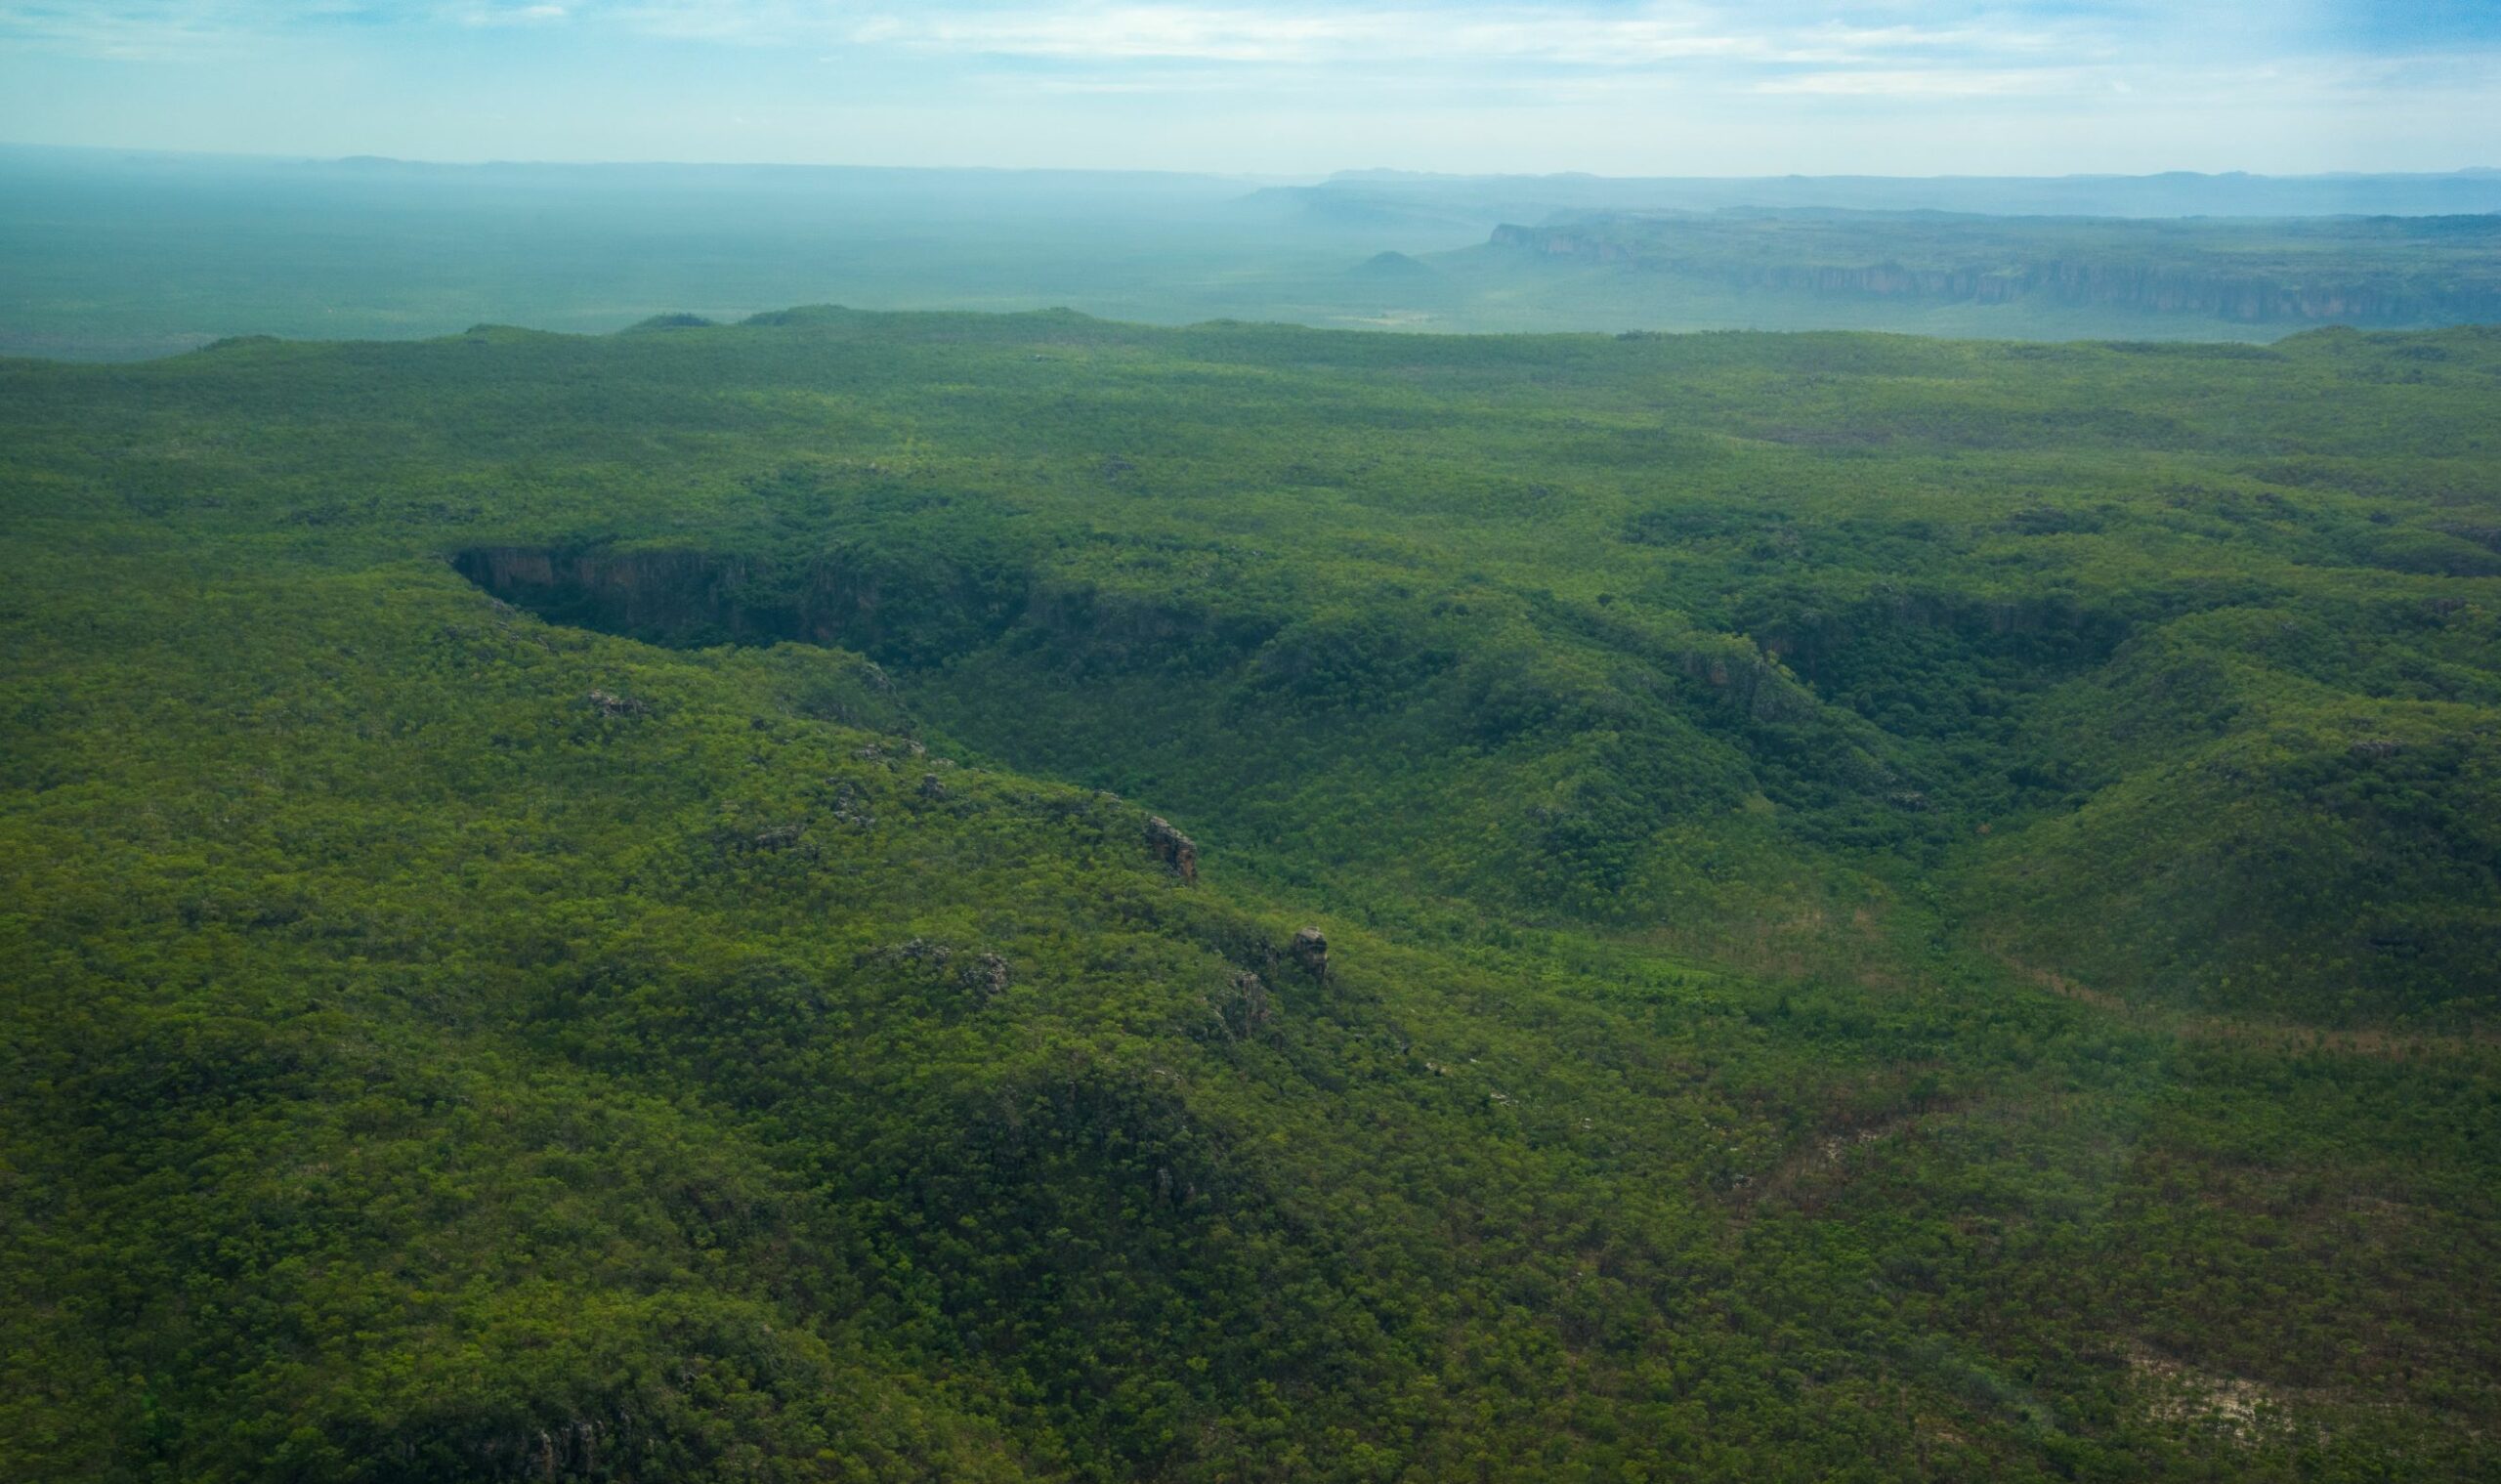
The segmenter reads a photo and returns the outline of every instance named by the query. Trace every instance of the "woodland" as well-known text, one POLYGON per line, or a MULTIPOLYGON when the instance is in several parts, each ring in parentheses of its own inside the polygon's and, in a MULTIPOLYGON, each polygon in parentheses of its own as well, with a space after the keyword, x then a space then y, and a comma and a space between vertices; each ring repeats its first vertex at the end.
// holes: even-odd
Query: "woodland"
POLYGON ((1860 333, 1450 335, 813 308, 578 336, 494 326, 400 343, 240 338, 131 364, 0 360, 0 1477, 33 1480, 2471 1480, 2501 1460, 2501 330, 2305 330, 2268 344, 1960 341, 1860 333))

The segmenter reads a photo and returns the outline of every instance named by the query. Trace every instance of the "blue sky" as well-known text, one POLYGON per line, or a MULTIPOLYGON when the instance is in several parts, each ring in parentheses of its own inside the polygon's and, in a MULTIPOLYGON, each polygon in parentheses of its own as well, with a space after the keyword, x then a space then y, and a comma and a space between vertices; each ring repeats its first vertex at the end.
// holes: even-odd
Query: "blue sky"
POLYGON ((637 159, 1169 168, 1293 176, 1356 167, 1627 174, 2061 173, 2070 171, 2428 169, 2501 162, 2501 0, 1906 3, 1902 0, 1498 3, 1387 0, 1265 4, 1221 0, 0 0, 0 141, 297 154, 379 153, 427 159, 637 159))

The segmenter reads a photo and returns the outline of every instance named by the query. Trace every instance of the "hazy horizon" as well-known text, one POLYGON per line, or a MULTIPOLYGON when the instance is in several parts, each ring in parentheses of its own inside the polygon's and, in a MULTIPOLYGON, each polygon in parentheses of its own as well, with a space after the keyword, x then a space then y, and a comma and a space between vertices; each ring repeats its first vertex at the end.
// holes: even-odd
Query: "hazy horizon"
POLYGON ((2501 76, 2501 10, 2459 0, 2389 8, 2333 0, 2270 7, 2261 25, 2235 5, 2051 0, 1912 6, 1885 0, 1827 5, 1390 3, 1246 6, 1198 3, 806 3, 802 0, 103 0, 0 6, 0 137, 27 144, 309 157, 1155 170, 1290 179, 1378 167, 1444 174, 2041 176, 2244 171, 2268 175, 2451 170, 2490 160, 2489 101, 2501 76))
POLYGON ((2170 177, 2286 180, 2501 175, 2501 165, 2479 157, 2460 164, 2397 169, 2260 170, 2236 168, 2200 169, 2017 171, 1694 171, 1626 174, 1564 167, 1547 170, 1419 169, 1383 164, 1351 164, 1298 171, 1247 171, 1042 162, 1017 165, 929 164, 864 158, 783 160, 724 157, 689 159, 629 156, 572 158, 520 155, 445 156, 191 148, 177 146, 55 143, 0 136, 0 151, 77 153, 203 162, 226 161, 271 164, 383 165, 451 169, 523 168, 619 168, 1032 174, 1191 177, 1239 182, 1251 187, 1309 185, 1360 180, 1537 181, 1588 180, 1601 182, 1682 181, 1746 182, 1779 180, 1985 181, 2149 180, 2170 177))
POLYGON ((626 1484, 1722 1484, 2501 1483, 2501 0, 0 0, 0 1480, 626 1484))

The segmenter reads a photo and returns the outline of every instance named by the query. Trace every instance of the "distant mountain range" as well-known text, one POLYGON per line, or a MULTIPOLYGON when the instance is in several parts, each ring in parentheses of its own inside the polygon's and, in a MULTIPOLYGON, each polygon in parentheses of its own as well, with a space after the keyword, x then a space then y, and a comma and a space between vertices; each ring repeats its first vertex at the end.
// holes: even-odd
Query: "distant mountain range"
POLYGON ((1326 217, 1405 217, 1468 222, 1534 221, 1554 211, 1708 210, 1728 207, 1839 208, 2135 217, 2223 216, 2431 215, 2501 212, 2501 170, 2475 168, 2445 173, 2351 173, 2288 176, 2173 172, 2146 176, 1972 177, 1788 176, 1745 178, 1612 178, 1576 174, 1538 176, 1441 176, 1367 170, 1338 174, 1316 186, 1274 188, 1263 194, 1326 217))
POLYGON ((1742 291, 1951 304, 2009 305, 2032 301, 2069 307, 2218 318, 2250 325, 2450 323, 2501 320, 2501 216, 2149 219, 1951 215, 1932 212, 1731 211, 1607 216, 1495 228, 1492 245, 1533 257, 1681 276, 1742 291))
POLYGON ((1014 311, 1054 308, 1165 324, 1232 319, 1432 331, 1872 329, 1990 338, 2260 338, 2321 322, 2430 323, 2501 318, 2488 301, 2490 232, 2319 225, 2319 217, 2464 218, 2501 211, 2501 174, 1979 178, 1610 179, 1586 175, 1451 177, 1361 171, 1303 185, 1180 173, 681 164, 429 163, 379 158, 296 159, 0 147, 0 355, 134 360, 234 336, 401 339, 447 334, 482 321, 598 333, 676 312, 726 320, 799 302, 865 308, 1014 311), (2294 257, 2268 260, 2289 233, 2224 223, 2307 217, 2294 257))

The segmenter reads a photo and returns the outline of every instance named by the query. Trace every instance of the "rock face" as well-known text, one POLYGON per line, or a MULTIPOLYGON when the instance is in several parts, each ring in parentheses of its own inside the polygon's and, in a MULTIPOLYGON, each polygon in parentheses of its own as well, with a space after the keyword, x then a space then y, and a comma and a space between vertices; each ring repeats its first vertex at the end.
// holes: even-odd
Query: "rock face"
POLYGON ((1099 668, 1153 666, 1184 656, 1196 662, 1250 656, 1277 634, 1282 620, 1261 612, 1229 612, 1200 601, 1108 593, 1089 581, 1049 582, 1024 568, 992 560, 976 541, 957 556, 913 563, 840 545, 822 552, 784 551, 778 557, 678 549, 496 546, 466 549, 451 558, 454 571, 497 600, 555 622, 679 648, 797 642, 849 649, 874 657, 859 673, 870 692, 890 694, 894 685, 881 665, 930 664, 986 647, 1010 632, 1099 668))
POLYGON ((1746 289, 1937 302, 1995 304, 2034 297, 2059 304, 2202 316, 2248 323, 2476 321, 2492 318, 2501 296, 2482 284, 2451 286, 2357 276, 2349 281, 2315 281, 2266 268, 2133 260, 2123 252, 2104 258, 2051 257, 2009 263, 1971 248, 1976 261, 1943 267, 1915 267, 1899 263, 1734 261, 1725 242, 1681 243, 1674 236, 1646 239, 1598 227, 1503 225, 1493 232, 1491 243, 1552 258, 1668 272, 1746 289))
POLYGON ((928 663, 992 643, 1021 615, 1031 579, 1022 570, 992 568, 974 556, 914 562, 850 547, 778 557, 686 549, 614 549, 596 547, 478 547, 454 554, 453 570, 491 595, 551 621, 673 646, 762 645, 793 641, 857 650, 888 664, 928 663))
POLYGON ((1326 936, 1316 927, 1305 927, 1296 933, 1288 950, 1290 959, 1313 978, 1326 982, 1329 966, 1329 951, 1326 936))
POLYGON ((1273 1019, 1273 1008, 1266 983, 1256 973, 1245 971, 1234 976, 1230 983, 1231 999, 1219 1012, 1218 1018, 1229 1034, 1238 1037, 1254 1035, 1266 1027, 1273 1019))
POLYGON ((985 1000, 996 998, 1006 991, 1011 981, 1010 967, 1002 956, 995 953, 985 952, 959 973, 958 977, 963 986, 980 994, 985 1000))
POLYGON ((1151 817, 1146 823, 1144 833, 1148 845, 1162 861, 1185 881, 1194 881, 1196 877, 1196 847, 1193 841, 1162 817, 1151 817))

